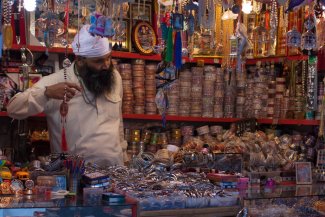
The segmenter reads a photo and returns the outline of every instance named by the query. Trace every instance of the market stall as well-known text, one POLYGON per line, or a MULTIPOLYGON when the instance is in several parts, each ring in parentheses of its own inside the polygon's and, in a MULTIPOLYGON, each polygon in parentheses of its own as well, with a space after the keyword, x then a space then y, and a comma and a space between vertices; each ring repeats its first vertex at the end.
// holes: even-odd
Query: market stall
POLYGON ((148 216, 300 216, 321 216, 324 212, 324 141, 325 4, 323 0, 308 1, 280 0, 244 0, 240 1, 186 0, 165 1, 155 0, 134 1, 124 0, 1 0, 0 5, 1 22, 0 43, 1 48, 0 95, 0 208, 3 216, 148 216), (113 72, 112 88, 93 96, 91 87, 96 90, 111 77, 94 77, 91 83, 83 77, 87 70, 96 74, 96 67, 106 68, 98 72, 113 72), (50 89, 55 86, 53 78, 64 84, 63 92, 50 89), (16 103, 20 92, 26 95, 24 103, 16 103), (104 153, 108 153, 106 161, 96 162, 104 153), (102 104, 102 96, 106 96, 110 104, 102 104), (58 127, 53 130, 53 122, 58 122, 58 127), (83 101, 80 107, 74 99, 83 101), (60 144, 53 149, 53 142, 60 144), (108 132, 109 137, 100 137, 108 132), (43 81, 50 82, 43 87, 43 81), (12 103, 23 108, 19 110, 12 103))

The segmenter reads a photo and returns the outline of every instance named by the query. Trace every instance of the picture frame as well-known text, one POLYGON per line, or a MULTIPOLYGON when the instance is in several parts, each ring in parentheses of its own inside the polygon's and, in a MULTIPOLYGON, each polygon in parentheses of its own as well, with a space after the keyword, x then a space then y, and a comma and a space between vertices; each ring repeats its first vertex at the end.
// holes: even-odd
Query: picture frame
POLYGON ((312 191, 312 185, 297 185, 296 188, 296 192, 295 196, 307 196, 311 195, 312 191))
POLYGON ((157 37, 155 32, 152 26, 147 22, 141 21, 136 24, 133 29, 132 34, 132 39, 135 47, 141 54, 148 55, 152 54, 154 52, 153 48, 157 43, 157 37))
POLYGON ((133 3, 135 4, 131 4, 131 11, 130 16, 131 14, 131 19, 135 21, 135 22, 140 21, 145 21, 151 23, 151 14, 152 14, 151 10, 151 6, 150 4, 146 4, 145 7, 143 4, 133 3))
POLYGON ((295 163, 296 175, 296 183, 297 185, 302 184, 312 184, 312 176, 311 163, 309 162, 297 162, 295 163))
POLYGON ((116 32, 116 40, 112 40, 112 49, 118 51, 122 51, 129 52, 130 50, 130 43, 129 38, 130 32, 129 21, 125 20, 121 21, 120 21, 118 25, 120 26, 119 29, 120 30, 116 32))
POLYGON ((54 175, 55 179, 55 183, 56 182, 54 187, 52 187, 52 191, 67 190, 67 180, 66 175, 54 175))

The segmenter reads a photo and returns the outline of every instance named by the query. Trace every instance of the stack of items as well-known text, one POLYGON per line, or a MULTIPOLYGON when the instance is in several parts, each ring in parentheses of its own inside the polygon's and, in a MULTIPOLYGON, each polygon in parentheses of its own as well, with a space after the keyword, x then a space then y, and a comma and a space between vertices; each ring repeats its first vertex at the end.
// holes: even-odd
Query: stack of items
POLYGON ((245 109, 245 118, 250 118, 254 117, 254 114, 252 109, 254 98, 254 79, 252 78, 248 78, 246 84, 247 82, 247 85, 245 91, 245 97, 246 95, 244 107, 245 109))
POLYGON ((268 86, 268 96, 267 113, 267 118, 271 118, 271 120, 274 116, 275 110, 274 112, 275 101, 276 85, 275 81, 274 80, 270 80, 268 86))
POLYGON ((303 85, 300 83, 296 85, 296 89, 295 106, 294 117, 297 119, 304 119, 304 114, 305 102, 305 98, 303 92, 303 85))
POLYGON ((132 75, 131 64, 119 64, 118 66, 120 74, 122 78, 123 92, 122 111, 123 114, 132 114, 133 112, 134 97, 132 89, 132 75))
POLYGON ((156 91, 155 75, 156 73, 156 65, 150 64, 152 65, 146 65, 145 68, 145 73, 146 77, 145 82, 145 108, 146 114, 151 115, 153 115, 157 113, 157 109, 155 101, 156 91))
POLYGON ((194 134, 194 127, 192 126, 183 126, 181 129, 181 133, 183 137, 183 143, 184 143, 190 139, 194 134))
POLYGON ((216 137, 217 140, 220 141, 222 140, 223 131, 223 127, 221 126, 215 125, 217 126, 211 126, 210 128, 210 132, 212 136, 216 137))
POLYGON ((275 76, 274 67, 274 63, 273 65, 272 63, 271 68, 268 78, 269 76, 268 89, 268 94, 267 111, 267 118, 271 118, 271 120, 274 116, 275 111, 274 110, 275 103, 276 85, 275 79, 274 74, 275 76))
POLYGON ((321 118, 322 106, 323 102, 322 104, 324 93, 324 84, 323 82, 319 82, 318 87, 318 108, 317 110, 315 119, 320 120, 321 118))
POLYGON ((235 72, 230 68, 226 69, 227 72, 225 82, 226 83, 225 88, 224 107, 224 117, 227 118, 234 118, 235 114, 234 115, 235 109, 236 91, 235 82, 236 78, 235 77, 235 72))
POLYGON ((191 68, 192 74, 192 78, 191 97, 191 114, 189 114, 193 117, 201 117, 202 115, 202 96, 203 76, 203 68, 201 67, 193 67, 191 68))
POLYGON ((179 115, 182 116, 189 116, 190 114, 190 110, 191 102, 190 104, 191 96, 191 84, 192 76, 190 70, 183 70, 185 71, 181 71, 179 75, 179 102, 179 115))
POLYGON ((220 69, 222 68, 217 68, 216 73, 215 93, 215 97, 214 112, 214 117, 217 118, 222 118, 224 114, 223 111, 224 93, 224 78, 223 71, 220 69))
POLYGON ((182 145, 182 141, 181 130, 179 129, 172 129, 171 135, 171 139, 170 139, 169 143, 173 145, 180 146, 182 145))
POLYGON ((265 73, 265 69, 262 67, 260 62, 258 62, 256 66, 256 69, 258 73, 258 77, 255 77, 255 85, 254 92, 255 98, 253 103, 254 113, 255 118, 265 118, 267 114, 267 109, 268 101, 267 103, 268 95, 268 90, 267 92, 268 85, 267 80, 268 82, 268 77, 265 73))
POLYGON ((216 72, 216 68, 213 66, 205 66, 204 69, 204 75, 203 90, 202 107, 203 111, 202 113, 202 117, 213 117, 214 115, 214 102, 215 88, 216 72))
POLYGON ((167 114, 170 115, 178 115, 179 99, 179 80, 175 80, 170 86, 167 93, 168 99, 168 105, 167 114))
POLYGON ((275 98, 274 111, 274 118, 275 118, 279 119, 281 115, 281 105, 283 101, 283 98, 285 90, 285 78, 283 77, 277 77, 276 80, 276 93, 275 98))
POLYGON ((246 73, 237 73, 236 76, 237 84, 237 88, 236 105, 236 118, 244 118, 244 114, 245 96, 246 76, 246 73))
POLYGON ((134 111, 135 114, 144 114, 145 110, 145 65, 145 61, 143 60, 134 60, 132 64, 133 82, 133 90, 135 102, 134 111))

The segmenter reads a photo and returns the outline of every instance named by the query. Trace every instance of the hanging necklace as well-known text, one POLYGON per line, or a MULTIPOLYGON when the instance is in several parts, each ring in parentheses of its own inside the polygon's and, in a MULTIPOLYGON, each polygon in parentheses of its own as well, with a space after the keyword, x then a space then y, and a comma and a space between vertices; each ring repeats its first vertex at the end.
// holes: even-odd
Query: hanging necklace
POLYGON ((93 99, 90 99, 90 96, 89 98, 86 92, 86 87, 83 80, 79 74, 77 69, 75 64, 74 66, 74 72, 77 77, 79 82, 80 82, 81 85, 83 90, 82 93, 83 98, 86 103, 87 104, 88 104, 96 108, 97 111, 96 101, 96 99, 94 96, 93 99))

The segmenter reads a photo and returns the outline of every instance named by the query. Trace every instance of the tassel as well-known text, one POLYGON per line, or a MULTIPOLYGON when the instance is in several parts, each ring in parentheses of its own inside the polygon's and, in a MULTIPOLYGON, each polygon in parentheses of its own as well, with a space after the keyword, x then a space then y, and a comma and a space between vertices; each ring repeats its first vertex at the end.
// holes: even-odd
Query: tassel
POLYGON ((68 150, 66 138, 65 128, 63 125, 62 129, 61 138, 61 148, 62 152, 67 152, 68 150))
POLYGON ((175 39, 174 52, 174 64, 176 68, 176 69, 180 69, 182 65, 182 47, 181 32, 179 31, 177 31, 175 35, 175 39))
POLYGON ((162 36, 163 40, 166 41, 167 41, 168 37, 168 29, 166 24, 165 23, 161 23, 160 28, 161 26, 162 36))
POLYGON ((173 36, 172 38, 173 34, 173 30, 171 26, 170 28, 169 26, 168 31, 167 45, 166 52, 165 61, 168 62, 172 62, 173 60, 173 36))

